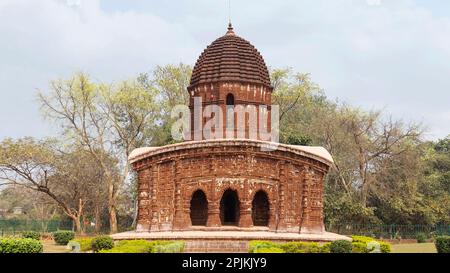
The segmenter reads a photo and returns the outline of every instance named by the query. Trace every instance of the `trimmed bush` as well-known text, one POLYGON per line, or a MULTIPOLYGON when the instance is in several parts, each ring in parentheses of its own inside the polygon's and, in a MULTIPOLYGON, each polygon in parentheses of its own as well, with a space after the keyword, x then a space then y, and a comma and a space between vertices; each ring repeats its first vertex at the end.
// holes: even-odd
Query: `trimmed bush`
POLYGON ((132 242, 130 241, 120 241, 116 246, 111 249, 107 250, 102 250, 98 252, 100 253, 151 253, 153 248, 153 246, 150 242, 142 240, 137 240, 132 242))
POLYGON ((114 247, 114 243, 113 239, 109 236, 100 236, 93 238, 91 241, 91 247, 94 252, 98 252, 101 250, 108 250, 113 248, 114 247))
POLYGON ((280 244, 279 248, 283 249, 285 253, 321 253, 321 248, 317 243, 301 242, 289 242, 291 243, 280 244))
POLYGON ((165 242, 161 244, 156 244, 153 246, 152 253, 181 253, 184 251, 185 243, 181 241, 173 241, 175 242, 171 242, 167 243, 165 242))
POLYGON ((392 251, 391 244, 384 242, 378 242, 380 243, 380 247, 381 253, 392 253, 390 252, 392 251))
POLYGON ((320 253, 331 253, 330 247, 331 243, 326 243, 321 246, 321 250, 320 253))
POLYGON ((368 244, 359 242, 355 242, 353 243, 352 244, 352 253, 369 253, 369 248, 368 250, 367 245, 368 244))
POLYGON ((428 236, 424 233, 418 233, 417 235, 416 233, 416 238, 418 243, 425 243, 428 238, 428 236))
POLYGON ((258 253, 258 249, 262 248, 263 249, 279 248, 279 244, 273 242, 267 241, 250 241, 249 246, 249 252, 252 253, 258 253))
POLYGON ((75 235, 76 234, 72 231, 57 231, 52 234, 53 236, 54 241, 59 245, 67 245, 69 242, 70 241, 74 239, 75 235))
POLYGON ((98 251, 101 253, 178 253, 184 250, 185 243, 181 241, 157 241, 135 240, 124 240, 119 242, 111 249, 98 251))
POLYGON ((269 251, 274 251, 273 253, 281 253, 280 250, 284 253, 330 253, 330 243, 328 243, 321 245, 317 243, 311 242, 296 242, 282 243, 278 243, 267 241, 251 241, 249 244, 249 253, 272 253, 269 251))
POLYGON ((364 236, 352 236, 352 248, 353 253, 370 253, 375 251, 375 243, 379 244, 380 248, 379 251, 382 253, 390 253, 391 251, 391 246, 389 243, 378 241, 375 239, 370 237, 364 236), (358 251, 362 251, 362 245, 360 244, 364 244, 364 248, 365 248, 364 252, 360 252, 358 251))
POLYGON ((79 244, 80 245, 80 249, 83 253, 84 252, 92 251, 92 242, 93 238, 87 237, 85 238, 80 238, 73 240, 69 241, 72 242, 74 242, 79 244))
POLYGON ((252 253, 285 253, 283 249, 275 247, 271 247, 269 248, 260 248, 256 249, 256 251, 252 253))
POLYGON ((438 253, 450 253, 450 236, 438 236, 440 237, 436 237, 434 242, 438 253))
POLYGON ((42 253, 43 249, 43 245, 40 241, 28 238, 0 238, 0 253, 19 253, 23 254, 26 253, 42 253))
POLYGON ((352 253, 352 244, 350 241, 342 240, 338 240, 333 242, 330 244, 330 252, 333 253, 352 253))
POLYGON ((41 234, 39 232, 33 231, 26 231, 22 233, 22 238, 27 238, 37 240, 39 241, 41 237, 41 234))

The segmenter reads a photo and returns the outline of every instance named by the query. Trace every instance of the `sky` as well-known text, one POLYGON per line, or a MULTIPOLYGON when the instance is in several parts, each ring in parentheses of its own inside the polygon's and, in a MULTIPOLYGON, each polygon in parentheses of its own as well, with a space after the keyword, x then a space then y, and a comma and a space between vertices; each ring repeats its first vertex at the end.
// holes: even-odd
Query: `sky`
MULTIPOLYGON (((419 122, 426 126, 426 139, 437 139, 450 135, 450 0, 232 0, 231 7, 231 18, 237 34, 253 43, 263 55, 268 66, 275 68, 291 67, 298 72, 311 73, 312 79, 321 86, 328 97, 368 110, 382 109, 394 118, 410 122, 419 122)), ((0 138, 33 136, 38 138, 55 135, 58 129, 42 117, 36 97, 38 90, 47 91, 51 80, 68 77, 79 71, 89 73, 95 81, 116 82, 134 77, 143 72, 149 72, 157 65, 184 63, 193 65, 206 46, 226 32, 229 14, 228 0, 178 0, 174 1, 142 0, 0 0, 0 138)))

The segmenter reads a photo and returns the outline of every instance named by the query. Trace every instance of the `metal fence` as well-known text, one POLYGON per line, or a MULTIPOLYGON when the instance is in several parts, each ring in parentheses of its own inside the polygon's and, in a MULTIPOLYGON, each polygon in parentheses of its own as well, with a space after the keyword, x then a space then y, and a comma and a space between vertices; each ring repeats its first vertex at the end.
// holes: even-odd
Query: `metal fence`
POLYGON ((63 221, 57 220, 33 220, 11 219, 6 220, 0 220, 0 236, 6 236, 15 235, 20 233, 24 231, 36 231, 42 233, 48 233, 53 232, 59 230, 72 230, 73 228, 72 221, 68 220, 63 221))
POLYGON ((392 239, 415 239, 418 234, 424 234, 429 237, 443 235, 450 235, 450 225, 437 225, 433 226, 423 225, 337 225, 339 226, 329 227, 327 231, 336 233, 344 235, 358 235, 369 236, 377 238, 392 239))

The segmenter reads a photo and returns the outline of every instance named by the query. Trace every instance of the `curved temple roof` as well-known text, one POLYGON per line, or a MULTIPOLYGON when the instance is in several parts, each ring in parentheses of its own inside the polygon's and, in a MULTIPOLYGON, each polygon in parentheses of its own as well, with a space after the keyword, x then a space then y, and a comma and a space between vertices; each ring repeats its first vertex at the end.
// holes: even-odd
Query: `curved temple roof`
POLYGON ((259 84, 272 89, 269 73, 263 57, 255 47, 246 40, 238 36, 234 33, 233 28, 230 23, 227 33, 223 36, 219 38, 206 48, 199 58, 194 68, 189 89, 193 88, 196 85, 204 83, 227 82, 231 82, 235 81, 253 84, 259 84))

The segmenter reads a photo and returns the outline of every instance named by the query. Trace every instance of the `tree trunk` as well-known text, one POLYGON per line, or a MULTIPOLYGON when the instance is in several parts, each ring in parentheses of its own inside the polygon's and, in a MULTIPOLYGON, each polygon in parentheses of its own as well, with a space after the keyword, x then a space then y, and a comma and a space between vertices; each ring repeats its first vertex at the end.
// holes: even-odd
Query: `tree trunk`
POLYGON ((75 227, 75 232, 81 235, 84 235, 84 231, 81 224, 81 217, 79 216, 73 216, 75 217, 71 217, 74 223, 75 227))
POLYGON ((95 233, 98 234, 101 232, 102 225, 101 216, 101 210, 99 206, 97 205, 95 209, 95 233))
POLYGON ((109 215, 110 229, 110 233, 113 234, 118 232, 117 222, 117 218, 116 209, 114 205, 110 205, 109 208, 109 215))

